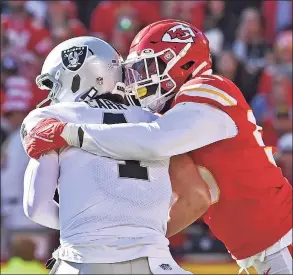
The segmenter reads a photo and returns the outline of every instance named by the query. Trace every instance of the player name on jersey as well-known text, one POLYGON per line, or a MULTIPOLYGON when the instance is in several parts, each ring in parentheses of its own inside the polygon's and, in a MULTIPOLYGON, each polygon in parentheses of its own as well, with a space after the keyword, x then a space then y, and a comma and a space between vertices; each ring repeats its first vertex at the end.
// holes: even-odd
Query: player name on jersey
POLYGON ((95 99, 97 100, 93 100, 86 102, 90 107, 95 108, 113 109, 120 110, 127 110, 127 106, 123 104, 118 103, 105 99, 95 99))

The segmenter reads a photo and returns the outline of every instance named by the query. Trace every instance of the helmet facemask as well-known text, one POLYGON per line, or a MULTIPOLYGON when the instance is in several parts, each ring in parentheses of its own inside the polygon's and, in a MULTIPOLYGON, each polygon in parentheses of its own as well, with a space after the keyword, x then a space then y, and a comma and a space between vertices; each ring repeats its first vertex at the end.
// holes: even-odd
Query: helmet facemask
POLYGON ((59 94, 62 89, 62 83, 53 77, 49 74, 45 73, 47 74, 42 74, 38 76, 37 75, 36 82, 37 86, 42 90, 48 90, 50 91, 47 98, 45 99, 36 106, 38 108, 40 107, 48 101, 51 100, 54 105, 60 101, 57 99, 59 94))
POLYGON ((173 50, 169 48, 160 52, 156 53, 151 49, 145 49, 140 56, 131 58, 131 54, 124 63, 125 67, 126 96, 130 104, 135 105, 131 96, 135 96, 139 101, 143 108, 147 108, 154 112, 158 112, 162 110, 166 102, 175 95, 174 91, 176 88, 176 83, 169 74, 169 72, 174 66, 186 53, 190 46, 188 43, 177 56, 173 50))

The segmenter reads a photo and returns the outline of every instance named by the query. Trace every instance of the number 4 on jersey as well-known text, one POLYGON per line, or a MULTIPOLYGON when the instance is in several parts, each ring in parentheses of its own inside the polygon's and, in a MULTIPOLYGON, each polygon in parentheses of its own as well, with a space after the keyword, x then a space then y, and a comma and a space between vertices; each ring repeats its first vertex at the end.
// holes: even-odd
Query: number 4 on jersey
MULTIPOLYGON (((141 166, 140 161, 128 160, 123 162, 125 162, 125 164, 118 164, 119 172, 119 177, 122 178, 129 178, 145 180, 149 180, 148 172, 148 168, 146 167, 141 166)), ((103 124, 110 124, 127 123, 127 121, 124 114, 120 113, 121 114, 109 113, 104 113, 103 120, 103 124)))

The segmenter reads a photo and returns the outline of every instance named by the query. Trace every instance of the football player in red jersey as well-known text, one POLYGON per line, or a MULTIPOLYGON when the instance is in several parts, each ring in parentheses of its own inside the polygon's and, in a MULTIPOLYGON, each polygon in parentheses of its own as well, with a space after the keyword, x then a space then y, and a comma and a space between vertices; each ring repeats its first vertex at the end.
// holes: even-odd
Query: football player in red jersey
POLYGON ((52 126, 49 134, 41 131, 42 125, 38 129, 42 138, 33 137, 28 140, 26 149, 29 155, 36 158, 43 152, 52 149, 52 143, 57 148, 68 145, 75 146, 93 153, 118 159, 157 160, 188 152, 208 185, 213 203, 203 218, 216 237, 222 241, 242 269, 254 266, 259 274, 292 274, 292 188, 275 163, 273 156, 273 148, 265 146, 262 140, 260 127, 256 125, 254 116, 238 87, 226 78, 212 74, 209 43, 201 31, 185 22, 173 20, 165 20, 147 26, 134 38, 126 64, 126 80, 129 95, 134 94, 143 106, 155 112, 164 112, 163 116, 151 123, 111 125, 81 125, 56 123, 52 126))

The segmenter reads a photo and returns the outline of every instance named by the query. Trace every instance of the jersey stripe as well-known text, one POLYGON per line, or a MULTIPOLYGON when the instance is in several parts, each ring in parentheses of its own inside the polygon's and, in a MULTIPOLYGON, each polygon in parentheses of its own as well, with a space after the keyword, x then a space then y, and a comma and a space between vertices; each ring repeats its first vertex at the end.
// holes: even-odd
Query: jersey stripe
POLYGON ((214 177, 210 171, 206 168, 202 166, 197 165, 198 169, 199 172, 202 178, 208 186, 211 198, 211 204, 214 204, 218 202, 219 200, 220 194, 220 190, 214 177))
POLYGON ((290 245, 287 247, 292 258, 293 258, 292 249, 292 245, 290 245))
POLYGON ((188 96, 194 96, 203 97, 207 98, 212 99, 225 106, 233 106, 237 105, 237 100, 235 99, 225 92, 217 88, 210 85, 202 84, 194 84, 196 85, 191 85, 187 87, 178 93, 176 98, 181 95, 184 94, 188 96))

